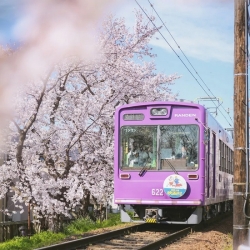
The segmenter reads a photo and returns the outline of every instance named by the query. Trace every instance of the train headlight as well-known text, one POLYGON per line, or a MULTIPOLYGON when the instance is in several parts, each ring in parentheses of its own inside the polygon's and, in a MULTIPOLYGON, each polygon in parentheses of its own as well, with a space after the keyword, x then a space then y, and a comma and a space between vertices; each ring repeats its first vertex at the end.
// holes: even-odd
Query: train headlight
POLYGON ((151 115, 154 116, 166 116, 168 112, 166 108, 152 108, 151 111, 151 115))

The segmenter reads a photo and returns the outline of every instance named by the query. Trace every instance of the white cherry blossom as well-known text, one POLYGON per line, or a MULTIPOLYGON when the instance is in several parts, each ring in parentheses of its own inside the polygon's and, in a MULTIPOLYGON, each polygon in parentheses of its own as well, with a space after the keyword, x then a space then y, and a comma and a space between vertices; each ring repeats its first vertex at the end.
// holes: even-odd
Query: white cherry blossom
POLYGON ((127 103, 170 99, 175 97, 171 92, 170 86, 178 76, 174 75, 168 76, 155 72, 155 63, 146 59, 154 57, 148 44, 156 30, 148 21, 144 20, 140 12, 136 12, 136 23, 132 31, 126 27, 124 20, 110 16, 104 22, 97 39, 99 45, 96 59, 87 60, 76 55, 66 58, 41 77, 18 85, 11 101, 15 111, 14 118, 10 120, 3 152, 8 152, 8 159, 2 167, 3 175, 0 176, 0 193, 2 198, 8 191, 14 191, 14 196, 12 198, 14 203, 23 202, 27 205, 30 204, 35 218, 50 218, 54 224, 59 215, 72 216, 75 208, 81 206, 83 214, 87 212, 90 195, 97 203, 104 204, 110 200, 113 192, 113 169, 114 111, 117 106, 127 103))

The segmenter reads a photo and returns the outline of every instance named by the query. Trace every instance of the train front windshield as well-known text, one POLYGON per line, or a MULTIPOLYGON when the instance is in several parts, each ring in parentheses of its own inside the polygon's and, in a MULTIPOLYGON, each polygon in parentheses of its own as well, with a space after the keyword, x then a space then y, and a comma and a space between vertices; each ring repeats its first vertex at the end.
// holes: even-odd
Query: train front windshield
POLYGON ((148 170, 171 171, 177 171, 181 170, 183 171, 190 170, 190 171, 198 169, 198 147, 199 129, 197 125, 162 125, 158 126, 124 126, 121 128, 120 149, 120 168, 123 170, 139 170, 143 167, 147 167, 148 170))

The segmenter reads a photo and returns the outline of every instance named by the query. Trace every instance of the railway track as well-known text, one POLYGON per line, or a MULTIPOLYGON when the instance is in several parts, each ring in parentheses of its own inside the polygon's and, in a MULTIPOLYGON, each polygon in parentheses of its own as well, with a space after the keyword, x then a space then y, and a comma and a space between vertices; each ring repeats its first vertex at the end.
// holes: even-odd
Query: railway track
POLYGON ((80 239, 62 243, 40 248, 36 250, 80 250, 84 249, 88 250, 113 249, 138 249, 149 250, 156 249, 165 244, 167 244, 178 238, 183 237, 192 231, 191 226, 181 230, 173 229, 167 229, 166 226, 154 224, 144 224, 140 224, 109 232, 80 239))
MULTIPOLYGON (((158 249, 162 246, 170 244, 174 241, 186 236, 188 234, 201 229, 204 225, 202 224, 184 228, 184 227, 180 225, 152 224, 144 223, 146 224, 140 224, 113 231, 83 238, 81 239, 71 241, 40 248, 36 250, 93 250, 110 249, 108 250, 126 249, 149 250, 158 249)), ((206 224, 209 224, 222 219, 229 214, 223 214, 225 215, 211 220, 206 224)))

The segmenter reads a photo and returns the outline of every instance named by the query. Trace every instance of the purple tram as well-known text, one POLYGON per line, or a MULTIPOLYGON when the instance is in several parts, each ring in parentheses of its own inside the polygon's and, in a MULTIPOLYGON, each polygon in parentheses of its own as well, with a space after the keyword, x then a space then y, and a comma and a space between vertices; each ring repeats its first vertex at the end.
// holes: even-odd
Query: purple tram
POLYGON ((181 102, 150 102, 125 105, 118 108, 115 115, 115 145, 114 168, 114 202, 120 206, 121 220, 125 222, 143 222, 177 224, 197 224, 221 212, 225 212, 232 209, 233 195, 233 142, 232 135, 222 128, 212 115, 202 106, 198 104, 181 102))

